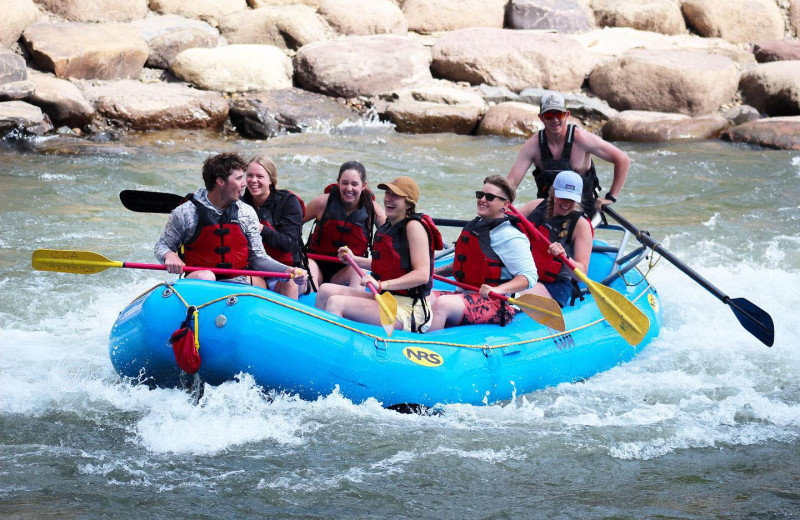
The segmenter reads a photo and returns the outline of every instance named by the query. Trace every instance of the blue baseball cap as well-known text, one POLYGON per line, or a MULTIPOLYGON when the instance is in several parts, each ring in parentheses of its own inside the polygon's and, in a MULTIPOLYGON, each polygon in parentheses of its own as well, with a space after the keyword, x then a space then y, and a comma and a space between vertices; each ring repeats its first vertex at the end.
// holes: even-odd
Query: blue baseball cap
POLYGON ((553 186, 555 197, 572 200, 576 202, 581 202, 583 186, 583 178, 577 173, 570 170, 559 172, 554 181, 553 186))

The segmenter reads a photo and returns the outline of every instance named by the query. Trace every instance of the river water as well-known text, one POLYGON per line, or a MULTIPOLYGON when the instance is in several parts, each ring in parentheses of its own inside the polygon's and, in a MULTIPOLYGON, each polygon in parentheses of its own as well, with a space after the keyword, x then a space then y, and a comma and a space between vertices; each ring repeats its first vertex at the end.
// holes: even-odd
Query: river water
MULTIPOLYGON (((417 178, 422 188, 421 209, 437 217, 469 218, 475 213, 471 195, 486 174, 506 174, 522 141, 443 135, 403 136, 381 124, 358 124, 262 141, 225 140, 201 133, 155 134, 127 140, 128 153, 55 157, 0 149, 0 206, 5 223, 0 245, 0 518, 120 518, 123 514, 147 518, 522 518, 563 519, 628 518, 797 518, 800 511, 800 326, 795 315, 800 303, 800 153, 762 150, 716 142, 620 145, 635 161, 616 209, 732 297, 746 297, 770 313, 775 322, 775 347, 767 349, 740 326, 730 309, 664 260, 648 276, 663 297, 663 333, 632 361, 579 384, 565 384, 487 407, 451 405, 435 416, 405 415, 386 410, 374 401, 355 404, 334 393, 312 402, 263 392, 246 373, 237 381, 206 389, 199 407, 179 390, 151 390, 119 380, 109 362, 106 340, 118 312, 137 295, 168 277, 161 273, 116 269, 93 275, 33 272, 29 263, 35 248, 90 250, 120 261, 153 262, 152 249, 166 216, 130 213, 119 204, 118 192, 126 188, 185 193, 200 185, 199 166, 210 153, 239 149, 246 157, 261 151, 276 158, 281 184, 308 200, 335 176, 340 163, 357 158, 367 166, 372 186, 405 173, 417 178)), ((519 200, 531 198, 535 185, 530 177, 523 185, 519 200)), ((610 166, 598 164, 606 189, 610 183, 610 166)))

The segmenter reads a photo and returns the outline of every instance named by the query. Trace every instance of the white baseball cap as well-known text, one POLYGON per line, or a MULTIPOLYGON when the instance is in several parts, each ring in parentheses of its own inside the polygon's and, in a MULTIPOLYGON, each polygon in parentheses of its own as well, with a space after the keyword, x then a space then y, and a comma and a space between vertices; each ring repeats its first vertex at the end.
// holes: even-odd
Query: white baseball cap
POLYGON ((572 200, 576 202, 581 202, 583 186, 583 178, 577 173, 571 170, 567 170, 559 173, 553 182, 553 186, 555 197, 572 200))

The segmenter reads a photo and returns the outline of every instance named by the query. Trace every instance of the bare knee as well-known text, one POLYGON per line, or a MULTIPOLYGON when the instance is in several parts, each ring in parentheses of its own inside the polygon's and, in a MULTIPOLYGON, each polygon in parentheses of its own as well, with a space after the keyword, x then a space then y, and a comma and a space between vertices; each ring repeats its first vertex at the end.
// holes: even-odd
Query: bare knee
POLYGON ((216 275, 212 271, 206 270, 199 271, 195 271, 187 275, 186 278, 192 279, 212 281, 216 281, 216 275))

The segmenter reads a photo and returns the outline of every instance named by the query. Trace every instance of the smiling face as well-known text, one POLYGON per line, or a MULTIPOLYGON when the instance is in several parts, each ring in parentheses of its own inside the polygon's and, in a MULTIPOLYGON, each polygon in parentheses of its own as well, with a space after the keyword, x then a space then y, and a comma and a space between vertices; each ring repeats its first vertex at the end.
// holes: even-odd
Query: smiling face
POLYGON ((219 178, 216 179, 216 183, 220 193, 220 200, 223 207, 227 207, 231 203, 235 202, 239 200, 246 186, 245 173, 242 169, 236 169, 231 171, 230 175, 224 181, 219 178))
POLYGON ((355 170, 351 169, 342 172, 338 180, 338 184, 340 196, 345 206, 350 209, 357 207, 362 191, 366 188, 366 183, 362 180, 359 172, 355 170))
POLYGON ((384 207, 387 219, 392 223, 396 223, 403 219, 407 216, 407 212, 408 204, 405 197, 396 194, 390 190, 384 190, 384 207))
POLYGON ((556 110, 551 110, 539 115, 539 118, 544 125, 546 131, 551 134, 557 134, 563 131, 566 131, 568 116, 569 118, 569 111, 563 112, 556 110))
POLYGON ((477 215, 485 219, 493 219, 502 217, 504 214, 504 210, 508 207, 509 203, 507 199, 507 194, 499 187, 493 184, 485 183, 481 189, 482 192, 487 195, 476 200, 477 208, 477 215), (488 198, 493 198, 495 200, 489 201, 488 198))
POLYGON ((577 209, 578 203, 570 199, 555 197, 554 198, 553 215, 558 216, 564 216, 569 214, 577 209))
POLYGON ((251 162, 248 166, 246 174, 246 184, 248 189, 254 200, 261 202, 265 201, 269 196, 271 191, 270 180, 269 176, 265 168, 256 162, 251 162))

